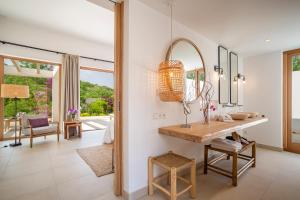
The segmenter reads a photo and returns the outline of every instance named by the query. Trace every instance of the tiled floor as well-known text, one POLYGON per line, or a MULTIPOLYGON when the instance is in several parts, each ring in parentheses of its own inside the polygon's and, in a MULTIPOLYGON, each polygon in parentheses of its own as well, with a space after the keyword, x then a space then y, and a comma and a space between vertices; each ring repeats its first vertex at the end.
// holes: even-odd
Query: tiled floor
MULTIPOLYGON (((29 148, 28 139, 22 140, 23 146, 12 148, 0 148, 0 199, 5 200, 11 199, 34 200, 96 200, 119 199, 114 197, 113 192, 113 175, 109 175, 98 178, 84 161, 77 154, 76 149, 101 144, 103 139, 104 131, 99 130, 91 132, 84 132, 82 139, 74 138, 70 141, 61 139, 57 144, 55 136, 48 136, 45 141, 44 137, 34 139, 33 148, 29 148)), ((0 142, 0 147, 12 141, 0 142)))
MULTIPOLYGON (((208 176, 203 174, 202 169, 197 172, 197 191, 199 200, 300 200, 300 155, 291 153, 270 151, 271 150, 258 149, 257 168, 251 168, 239 178, 237 187, 232 187, 230 179, 214 173, 214 172, 209 171, 208 176)), ((154 195, 150 197, 149 196, 139 199, 142 200, 167 200, 168 198, 163 194, 161 192, 155 191, 154 195)), ((189 194, 185 194, 179 198, 179 200, 185 200, 189 199, 189 194)))
MULTIPOLYGON (((3 200, 49 200, 121 200, 113 195, 113 176, 109 175, 100 178, 96 177, 92 171, 78 155, 75 149, 95 145, 102 143, 103 131, 85 133, 82 139, 63 140, 59 143, 56 143, 55 137, 48 137, 45 141, 44 138, 35 139, 33 149, 29 148, 28 141, 24 140, 22 147, 12 148, 0 148, 0 199, 3 200)), ((258 149, 257 167, 249 170, 241 176, 238 183, 238 187, 232 187, 230 179, 211 172, 207 175, 203 175, 201 169, 197 173, 197 191, 199 200, 296 200, 300 199, 300 155, 284 152, 278 152, 262 149, 258 149)), ((156 190, 154 195, 150 197, 146 196, 139 200, 164 200, 169 199, 164 195, 156 190)), ((185 200, 189 199, 188 193, 179 198, 179 200, 185 200)), ((0 147, 1 147, 9 142, 1 142, 0 147)))

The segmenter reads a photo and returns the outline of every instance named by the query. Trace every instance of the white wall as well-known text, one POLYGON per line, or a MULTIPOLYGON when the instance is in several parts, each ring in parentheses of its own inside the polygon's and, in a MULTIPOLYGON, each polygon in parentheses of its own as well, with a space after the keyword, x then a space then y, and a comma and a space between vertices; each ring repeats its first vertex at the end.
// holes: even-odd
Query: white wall
POLYGON ((248 129, 247 137, 254 139, 258 143, 271 146, 282 148, 283 144, 282 135, 282 93, 283 95, 282 86, 282 52, 278 51, 262 55, 246 58, 244 60, 244 72, 246 76, 247 82, 244 88, 244 111, 257 111, 269 118, 269 122, 259 126, 248 129))
MULTIPOLYGON (((0 16, 0 25, 1 29, 0 34, 0 40, 32 46, 71 54, 110 60, 114 60, 114 47, 85 40, 59 32, 54 31, 17 21, 5 18, 0 16)), ((62 55, 58 54, 25 48, 5 44, 5 45, 0 44, 0 55, 7 55, 28 58, 59 63, 62 63, 62 55)), ((80 58, 79 63, 82 66, 94 66, 109 69, 113 69, 114 65, 111 63, 107 63, 80 58)), ((58 104, 58 97, 54 95, 54 104, 58 104)), ((64 95, 64 89, 62 88, 61 100, 63 101, 64 95)), ((53 114, 54 120, 58 120, 60 116, 53 114)), ((62 79, 62 86, 64 85, 64 81, 62 79)), ((63 111, 62 107, 60 111, 63 111)), ((54 86, 56 86, 54 82, 54 86)))
MULTIPOLYGON (((198 144, 158 134, 158 128, 164 126, 174 124, 179 124, 184 122, 184 118, 182 106, 178 103, 169 103, 161 102, 157 94, 157 72, 159 63, 164 59, 167 49, 170 44, 170 18, 136 0, 125 1, 124 68, 124 78, 123 82, 124 98, 124 132, 124 188, 127 193, 131 193, 147 186, 147 160, 149 156, 153 156, 164 153, 171 150, 189 157, 196 158, 199 162, 203 157, 203 144, 198 144), (166 113, 166 119, 154 120, 153 113, 166 113)), ((217 64, 217 44, 198 34, 178 23, 174 23, 174 39, 181 37, 185 37, 193 41, 200 49, 207 67, 207 73, 214 85, 215 91, 215 100, 217 100, 217 75, 213 70, 213 66, 217 64)), ((202 117, 199 109, 199 105, 197 102, 192 108, 192 115, 189 121, 200 121, 202 117)))
MULTIPOLYGON (((0 25, 1 29, 0 34, 0 40, 32 46, 42 48, 69 53, 72 54, 109 60, 114 60, 114 50, 113 46, 106 45, 88 41, 72 36, 62 33, 50 30, 36 26, 23 23, 0 16, 0 25)), ((61 63, 62 59, 62 56, 58 54, 46 52, 35 50, 19 47, 8 45, 4 45, 0 44, 0 55, 10 55, 22 57, 42 60, 61 63)), ((103 67, 111 68, 114 66, 112 64, 102 63, 91 60, 84 59, 80 59, 80 64, 86 66, 97 66, 101 65, 103 67)))

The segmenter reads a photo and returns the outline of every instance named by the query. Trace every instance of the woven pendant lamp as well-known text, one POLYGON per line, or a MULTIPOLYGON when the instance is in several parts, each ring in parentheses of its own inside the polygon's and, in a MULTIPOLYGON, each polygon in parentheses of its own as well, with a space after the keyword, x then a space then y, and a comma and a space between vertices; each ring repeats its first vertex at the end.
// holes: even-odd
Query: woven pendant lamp
POLYGON ((184 83, 184 72, 183 65, 180 61, 174 60, 168 60, 170 61, 165 61, 160 64, 159 69, 159 96, 161 101, 170 102, 178 101, 182 101, 183 99, 184 83))
POLYGON ((160 63, 159 68, 159 96, 161 101, 170 102, 175 102, 182 101, 184 97, 184 68, 182 62, 177 60, 173 60, 172 57, 172 38, 173 26, 172 28, 173 20, 173 15, 172 2, 170 3, 171 13, 171 60, 167 60, 160 63))

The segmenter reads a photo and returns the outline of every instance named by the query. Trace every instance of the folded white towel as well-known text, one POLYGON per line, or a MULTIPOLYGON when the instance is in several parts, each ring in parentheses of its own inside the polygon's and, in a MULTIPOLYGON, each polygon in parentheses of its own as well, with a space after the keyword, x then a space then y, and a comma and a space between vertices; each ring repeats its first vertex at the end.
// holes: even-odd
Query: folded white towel
POLYGON ((212 147, 225 150, 228 151, 232 151, 237 152, 242 149, 242 144, 238 142, 226 139, 217 138, 213 140, 212 139, 211 145, 212 147))
POLYGON ((105 131, 104 139, 104 143, 107 144, 111 144, 113 142, 114 138, 114 119, 112 119, 109 123, 105 131))

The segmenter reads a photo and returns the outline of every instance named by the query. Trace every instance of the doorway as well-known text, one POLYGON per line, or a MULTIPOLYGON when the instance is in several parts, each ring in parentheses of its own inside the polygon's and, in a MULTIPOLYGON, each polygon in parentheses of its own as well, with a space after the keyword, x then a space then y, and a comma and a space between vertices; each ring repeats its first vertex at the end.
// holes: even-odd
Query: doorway
POLYGON ((283 98, 284 96, 283 103, 284 103, 283 108, 284 113, 283 117, 284 149, 291 152, 300 153, 300 94, 299 92, 300 88, 300 49, 284 52, 283 56, 284 60, 283 67, 283 98))
MULTIPOLYGON (((60 95, 61 91, 61 64, 42 61, 41 60, 27 59, 18 57, 6 56, 0 56, 1 75, 1 83, 8 84, 27 85, 29 88, 29 98, 21 99, 18 100, 18 113, 25 113, 29 116, 45 116, 50 121, 55 121, 60 122, 60 105, 61 99, 60 95)), ((0 140, 13 140, 15 135, 14 127, 17 127, 16 133, 19 138, 26 138, 29 136, 29 132, 21 129, 20 120, 15 120, 16 113, 15 112, 13 99, 3 98, 1 101, 1 105, 0 114, 2 122, 0 126, 1 131, 0 134, 0 140)))
MULTIPOLYGON (((113 77, 114 75, 114 93, 113 106, 115 122, 115 132, 114 149, 115 171, 114 190, 116 195, 122 195, 123 188, 122 187, 122 106, 122 62, 122 47, 123 39, 122 41, 123 33, 123 3, 121 4, 117 3, 115 6, 115 60, 114 58, 115 63, 113 77)), ((39 44, 33 46, 29 46, 15 43, 5 43, 1 42, 5 45, 9 45, 16 46, 22 48, 27 48, 31 49, 35 51, 40 51, 50 53, 48 54, 54 53, 58 55, 61 54, 65 54, 62 52, 56 52, 51 49, 44 49, 40 48, 39 44)), ((59 179, 64 178, 66 179, 73 178, 67 174, 69 173, 72 175, 79 175, 79 173, 70 173, 71 169, 62 175, 58 174, 56 178, 59 179)), ((0 57, 0 74, 5 74, 4 73, 4 57, 0 57)), ((50 99, 43 99, 38 103, 45 105, 49 105, 53 103, 53 95, 52 97, 52 102, 47 101, 50 99)), ((0 129, 3 128, 4 122, 3 108, 6 107, 0 107, 2 114, 0 117, 1 122, 0 129)), ((41 137, 41 143, 46 144, 42 146, 51 145, 51 138, 47 138, 46 142, 41 137)), ((28 164, 28 167, 32 167, 30 166, 36 167, 32 162, 33 157, 26 155, 29 159, 30 164, 28 164)), ((42 70, 40 70, 35 66, 31 71, 35 73, 42 72, 42 70)), ((39 162, 39 154, 35 159, 40 163, 45 164, 50 164, 47 162, 39 162)), ((56 114, 61 117, 56 108, 55 112, 51 112, 52 116, 56 114)), ((3 75, 0 78, 0 82, 3 83, 5 82, 3 75)), ((35 145, 33 152, 39 149, 39 145, 35 145)), ((81 56, 82 58, 92 60, 96 60, 89 57, 81 56)), ((75 181, 73 180, 61 180, 62 182, 67 181, 72 182, 74 185, 75 181)), ((9 55, 13 55, 24 56, 12 53, 9 53, 9 55)), ((1 98, 0 103, 2 105, 4 100, 1 98)), ((57 173, 61 173, 62 170, 57 170, 56 169, 57 173)), ((44 94, 48 92, 43 90, 42 93, 44 94)), ((61 159, 61 161, 65 161, 68 159, 61 159)), ((61 156, 59 155, 53 154, 53 156, 61 156)), ((55 168, 60 168, 60 166, 55 166, 55 168)), ((28 181, 30 181, 31 177, 28 177, 28 181)), ((39 151, 40 154, 45 152, 39 151)), ((46 151, 50 150, 46 147, 46 151)), ((17 186, 23 187, 21 184, 17 186)), ((1 133, 0 137, 4 136, 1 133)), ((36 185, 40 184, 37 181, 36 185)), ((14 66, 15 70, 18 68, 14 66)), ((21 71, 27 71, 22 69, 21 69, 21 71)), ((70 147, 74 147, 71 144, 70 147)), ((72 167, 76 166, 72 164, 72 167)), ((101 187, 98 188, 101 190, 101 187)), ((58 106, 59 108, 62 106, 58 106)))

